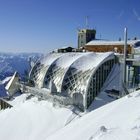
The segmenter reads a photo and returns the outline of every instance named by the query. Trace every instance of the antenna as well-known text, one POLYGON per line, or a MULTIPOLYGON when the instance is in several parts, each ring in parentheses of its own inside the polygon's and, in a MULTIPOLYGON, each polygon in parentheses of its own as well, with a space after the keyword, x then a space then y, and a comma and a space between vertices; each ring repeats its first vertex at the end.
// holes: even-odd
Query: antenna
POLYGON ((124 92, 122 92, 122 96, 123 96, 128 93, 129 94, 126 87, 126 58, 127 44, 127 29, 125 26, 124 31, 124 58, 123 62, 124 60, 123 65, 123 75, 122 84, 124 85, 122 85, 124 89, 124 92))
POLYGON ((124 66, 123 71, 123 83, 126 84, 126 58, 127 44, 127 28, 125 26, 124 33, 124 63, 123 68, 124 66))
POLYGON ((89 26, 89 16, 86 16, 86 27, 88 30, 89 26))

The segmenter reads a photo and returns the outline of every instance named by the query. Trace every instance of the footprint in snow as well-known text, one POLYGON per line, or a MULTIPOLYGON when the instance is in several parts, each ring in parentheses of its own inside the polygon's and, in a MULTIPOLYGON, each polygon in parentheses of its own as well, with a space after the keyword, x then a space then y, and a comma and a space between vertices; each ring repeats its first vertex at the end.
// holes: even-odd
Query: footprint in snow
POLYGON ((98 129, 100 130, 96 130, 98 131, 87 140, 93 140, 94 139, 95 140, 102 136, 109 131, 108 130, 105 126, 104 126, 102 126, 98 129))

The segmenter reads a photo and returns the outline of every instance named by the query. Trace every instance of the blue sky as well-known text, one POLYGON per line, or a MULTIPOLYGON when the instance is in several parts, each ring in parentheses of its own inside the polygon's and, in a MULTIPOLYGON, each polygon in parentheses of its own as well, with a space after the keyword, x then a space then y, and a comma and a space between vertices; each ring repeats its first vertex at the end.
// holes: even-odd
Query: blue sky
POLYGON ((96 28, 97 32, 96 38, 100 38, 114 40, 118 40, 119 37, 123 38, 123 33, 124 27, 128 27, 128 37, 131 38, 137 37, 140 38, 140 0, 0 0, 0 52, 41 52, 46 53, 53 50, 64 46, 68 46, 77 47, 77 28, 85 28, 85 17, 88 16, 89 18, 89 24, 90 28, 96 28))

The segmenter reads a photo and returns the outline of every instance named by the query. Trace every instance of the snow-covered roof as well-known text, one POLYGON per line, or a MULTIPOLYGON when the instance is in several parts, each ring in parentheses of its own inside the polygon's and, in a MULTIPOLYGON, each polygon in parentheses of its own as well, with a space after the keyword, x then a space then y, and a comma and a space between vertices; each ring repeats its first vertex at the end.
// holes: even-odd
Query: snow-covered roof
POLYGON ((42 57, 44 58, 40 60, 41 64, 44 64, 45 66, 48 65, 46 66, 50 65, 57 59, 63 55, 65 54, 63 53, 64 54, 58 53, 50 53, 48 54, 44 57, 42 57))
MULTIPOLYGON (((124 45, 124 41, 115 41, 101 40, 93 40, 91 41, 86 44, 87 46, 90 45, 124 45)), ((127 43, 129 45, 135 45, 135 43, 140 42, 140 40, 128 40, 127 43)))
POLYGON ((92 76, 96 71, 101 64, 110 59, 112 59, 114 58, 114 54, 112 52, 102 53, 95 53, 92 52, 88 53, 84 53, 87 54, 83 56, 78 59, 71 65, 69 69, 65 75, 64 80, 63 78, 62 88, 62 92, 65 87, 65 86, 69 85, 68 89, 72 87, 70 86, 72 85, 73 89, 72 88, 70 92, 72 95, 72 93, 76 91, 74 90, 79 91, 84 94, 85 92, 86 94, 89 84, 88 86, 90 80, 92 76), (72 84, 70 85, 67 82, 68 79, 73 79, 70 81, 75 81, 75 84, 72 84), (76 75, 78 76, 75 76, 76 75))
POLYGON ((57 90, 60 91, 61 91, 61 88, 64 76, 65 76, 65 74, 68 70, 70 66, 74 63, 75 63, 76 60, 83 57, 83 56, 88 54, 85 53, 63 53, 63 55, 57 59, 52 63, 52 67, 49 68, 49 70, 50 72, 46 73, 46 77, 48 73, 49 76, 50 74, 51 73, 55 73, 53 72, 57 70, 57 74, 54 74, 52 77, 55 85, 57 85, 57 90))
POLYGON ((112 58, 111 56, 115 57, 114 56, 112 52, 108 52, 106 53, 86 53, 88 54, 84 56, 79 59, 72 64, 71 67, 75 68, 76 69, 78 70, 76 71, 84 71, 89 70, 95 68, 101 63, 103 63, 103 60, 107 58, 107 57, 112 58))
MULTIPOLYGON (((49 84, 52 80, 55 85, 58 92, 61 92, 63 88, 63 83, 65 86, 65 81, 71 72, 75 69, 73 73, 74 74, 79 75, 77 79, 83 83, 79 85, 80 90, 85 90, 83 89, 87 88, 88 82, 92 75, 101 64, 109 59, 113 59, 114 58, 114 54, 111 52, 103 53, 85 52, 72 52, 70 53, 50 53, 39 62, 42 66, 39 70, 38 66, 33 66, 36 68, 33 68, 35 73, 34 74, 35 79, 34 81, 38 87, 48 87, 49 84), (82 81, 83 79, 82 77, 86 78, 83 82, 82 81)), ((72 75, 72 81, 74 80, 72 75)), ((33 77, 32 74, 31 77, 33 77)))
POLYGON ((83 53, 75 53, 71 52, 73 53, 61 53, 66 55, 63 55, 63 57, 60 57, 55 63, 58 67, 67 68, 68 67, 79 58, 84 56, 85 55, 87 54, 83 53))
POLYGON ((57 59, 63 55, 65 54, 57 53, 49 53, 37 61, 35 65, 34 64, 34 68, 33 66, 29 74, 29 75, 32 80, 37 81, 34 83, 40 87, 42 87, 42 82, 43 84, 44 77, 48 69, 53 62, 57 59))

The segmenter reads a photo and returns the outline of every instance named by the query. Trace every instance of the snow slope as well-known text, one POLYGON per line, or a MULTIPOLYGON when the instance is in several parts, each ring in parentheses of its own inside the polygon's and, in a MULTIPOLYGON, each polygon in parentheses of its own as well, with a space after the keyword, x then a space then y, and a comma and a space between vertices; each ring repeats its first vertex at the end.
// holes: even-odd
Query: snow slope
POLYGON ((66 108, 61 108, 57 106, 53 107, 52 103, 50 103, 46 101, 38 101, 35 97, 29 100, 25 101, 25 99, 26 95, 24 94, 18 97, 20 98, 15 100, 17 101, 16 105, 14 102, 14 107, 10 109, 7 109, 3 111, 0 111, 0 140, 43 140, 50 135, 51 135, 58 130, 62 128, 75 116, 71 110, 66 108))
POLYGON ((138 92, 132 93, 132 94, 120 99, 115 101, 89 113, 78 120, 63 128, 58 131, 53 135, 46 137, 46 140, 140 140, 140 108, 139 110, 140 102, 140 91, 136 91, 138 92))
POLYGON ((53 104, 47 101, 38 101, 36 97, 26 100, 27 96, 28 95, 24 94, 18 97, 13 101, 8 103, 13 104, 13 108, 0 111, 0 140, 18 140, 16 139, 25 140, 140 140, 140 108, 139 110, 140 102, 140 91, 138 91, 133 93, 118 100, 112 102, 88 113, 79 118, 72 110, 74 108, 66 108, 57 106, 53 106, 53 104))

